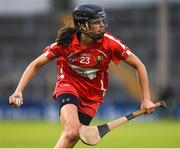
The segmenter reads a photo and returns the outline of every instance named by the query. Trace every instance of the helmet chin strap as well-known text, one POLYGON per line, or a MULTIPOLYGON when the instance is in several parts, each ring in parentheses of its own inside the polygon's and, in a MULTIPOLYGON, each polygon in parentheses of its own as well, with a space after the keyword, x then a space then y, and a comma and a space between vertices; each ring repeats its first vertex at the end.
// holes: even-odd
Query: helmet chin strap
POLYGON ((103 32, 97 35, 92 35, 94 36, 88 35, 95 41, 101 39, 104 35, 105 32, 103 32))

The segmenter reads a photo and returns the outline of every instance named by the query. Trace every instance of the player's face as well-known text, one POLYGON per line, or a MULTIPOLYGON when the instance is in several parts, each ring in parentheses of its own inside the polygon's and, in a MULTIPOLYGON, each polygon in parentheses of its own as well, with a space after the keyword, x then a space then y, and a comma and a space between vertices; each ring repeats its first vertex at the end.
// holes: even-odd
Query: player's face
POLYGON ((107 26, 105 21, 103 20, 97 20, 93 21, 90 25, 90 31, 93 31, 94 36, 95 35, 100 34, 104 32, 105 32, 105 30, 106 26, 107 26))

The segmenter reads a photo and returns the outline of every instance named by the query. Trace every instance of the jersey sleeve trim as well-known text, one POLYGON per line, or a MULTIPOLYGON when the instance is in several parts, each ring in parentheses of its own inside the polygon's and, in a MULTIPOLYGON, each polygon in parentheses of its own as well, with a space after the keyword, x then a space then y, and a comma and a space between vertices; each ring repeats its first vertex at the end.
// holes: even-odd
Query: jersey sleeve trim
POLYGON ((43 53, 44 56, 50 60, 52 60, 54 58, 52 55, 51 56, 49 51, 45 51, 47 52, 43 53))
POLYGON ((116 43, 111 45, 115 45, 117 46, 113 46, 111 47, 113 52, 112 51, 113 55, 112 59, 116 65, 117 64, 118 64, 120 60, 124 60, 125 59, 129 56, 130 56, 132 52, 131 53, 131 49, 130 49, 118 39, 117 39, 113 36, 106 33, 105 34, 104 36, 108 38, 110 41, 116 43))

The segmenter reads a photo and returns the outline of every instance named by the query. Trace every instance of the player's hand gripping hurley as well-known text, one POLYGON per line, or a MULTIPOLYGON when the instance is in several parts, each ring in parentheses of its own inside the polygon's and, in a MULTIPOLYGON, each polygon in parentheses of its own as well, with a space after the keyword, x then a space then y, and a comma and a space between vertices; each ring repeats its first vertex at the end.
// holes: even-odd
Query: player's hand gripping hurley
MULTIPOLYGON (((146 113, 146 111, 145 109, 141 109, 141 110, 136 111, 130 114, 117 119, 113 121, 109 122, 106 124, 95 126, 88 126, 82 125, 79 130, 80 139, 86 144, 89 145, 95 145, 99 142, 102 137, 114 128, 115 128, 120 125, 134 118, 146 113)), ((155 107, 156 109, 160 107, 164 109, 166 108, 166 105, 164 101, 160 101, 155 104, 155 107)))

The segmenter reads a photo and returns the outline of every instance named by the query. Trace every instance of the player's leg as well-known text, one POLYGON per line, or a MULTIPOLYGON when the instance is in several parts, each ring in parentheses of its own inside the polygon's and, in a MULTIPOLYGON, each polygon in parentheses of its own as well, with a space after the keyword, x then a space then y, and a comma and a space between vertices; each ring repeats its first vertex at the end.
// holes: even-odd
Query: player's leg
MULTIPOLYGON (((89 125, 93 117, 79 111, 79 99, 75 96, 71 94, 66 94, 63 93, 57 97, 57 101, 61 104, 59 105, 60 109, 60 119, 63 129, 62 133, 55 147, 56 148, 63 148, 67 147, 68 148, 72 147, 76 144, 79 139, 79 129, 81 124, 85 125, 89 125)), ((81 107, 82 109, 82 104, 81 107)))
POLYGON ((78 131, 79 131, 80 124, 78 116, 78 110, 76 105, 72 104, 65 104, 61 109, 61 114, 60 118, 63 129, 62 133, 55 147, 56 148, 70 148, 74 146, 79 139, 79 135, 78 131))
POLYGON ((74 146, 79 139, 79 130, 80 124, 78 114, 78 101, 76 96, 69 94, 63 94, 59 96, 58 97, 57 99, 60 104, 60 118, 61 124, 63 128, 62 134, 61 135, 55 147, 56 148, 70 148, 74 146))

